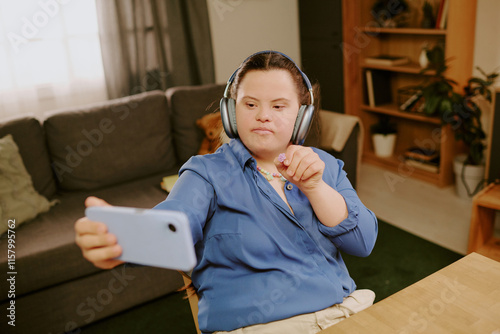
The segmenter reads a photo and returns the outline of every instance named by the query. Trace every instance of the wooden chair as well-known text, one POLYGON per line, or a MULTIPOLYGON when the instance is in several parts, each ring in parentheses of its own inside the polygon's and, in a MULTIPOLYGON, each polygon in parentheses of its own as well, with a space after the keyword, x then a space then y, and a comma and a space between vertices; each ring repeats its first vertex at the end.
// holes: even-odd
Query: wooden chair
MULTIPOLYGON (((199 299, 197 294, 195 293, 191 294, 191 296, 188 292, 188 299, 192 313, 193 319, 195 324, 196 330, 198 334, 202 334, 199 328, 198 319, 198 303, 199 299)), ((189 286, 192 282, 190 277, 186 274, 183 272, 181 272, 185 286, 185 287, 189 286)))

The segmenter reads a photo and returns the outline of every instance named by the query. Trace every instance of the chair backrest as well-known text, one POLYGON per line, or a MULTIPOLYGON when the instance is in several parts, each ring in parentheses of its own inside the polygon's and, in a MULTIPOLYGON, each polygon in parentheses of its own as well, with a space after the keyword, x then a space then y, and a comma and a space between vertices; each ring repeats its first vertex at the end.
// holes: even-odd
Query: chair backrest
MULTIPOLYGON (((198 323, 198 301, 199 299, 197 294, 196 293, 189 296, 188 294, 188 298, 189 302, 196 329, 198 334, 201 334, 198 323)), ((187 275, 183 274, 182 273, 183 280, 185 284, 186 287, 190 285, 192 281, 191 280, 187 275)))

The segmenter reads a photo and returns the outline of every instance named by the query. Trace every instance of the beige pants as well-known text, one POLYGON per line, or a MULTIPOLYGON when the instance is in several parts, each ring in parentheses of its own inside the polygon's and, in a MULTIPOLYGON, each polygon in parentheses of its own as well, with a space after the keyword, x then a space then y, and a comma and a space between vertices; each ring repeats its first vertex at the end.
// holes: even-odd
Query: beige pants
POLYGON ((259 324, 237 329, 229 332, 216 332, 213 334, 306 334, 311 334, 316 333, 337 323, 347 318, 351 315, 363 310, 372 305, 375 298, 374 292, 370 290, 357 290, 344 299, 343 303, 334 305, 325 309, 312 313, 304 314, 285 319, 264 324, 259 324))

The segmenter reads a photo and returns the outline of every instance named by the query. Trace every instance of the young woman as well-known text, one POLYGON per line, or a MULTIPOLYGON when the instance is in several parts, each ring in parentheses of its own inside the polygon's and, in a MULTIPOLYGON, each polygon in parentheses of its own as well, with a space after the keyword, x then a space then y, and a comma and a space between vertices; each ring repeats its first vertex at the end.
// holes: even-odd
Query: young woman
MULTIPOLYGON (((180 170, 180 177, 167 199, 155 208, 183 211, 189 218, 198 261, 191 277, 199 298, 199 327, 203 333, 230 331, 237 333, 315 333, 372 304, 375 295, 370 290, 357 290, 340 255, 340 251, 359 256, 369 256, 377 237, 377 221, 375 215, 362 204, 342 169, 343 162, 318 149, 293 144, 292 139, 296 134, 296 121, 302 106, 312 105, 312 95, 307 78, 288 57, 278 52, 258 52, 247 58, 230 79, 226 90, 230 96, 224 100, 234 112, 230 133, 234 139, 213 154, 191 158, 180 170)), ((84 257, 100 268, 111 268, 123 262, 112 259, 122 252, 114 236, 107 233, 105 224, 82 218, 75 224, 77 244, 81 247, 84 257)), ((100 199, 88 198, 86 205, 105 205, 100 199)))

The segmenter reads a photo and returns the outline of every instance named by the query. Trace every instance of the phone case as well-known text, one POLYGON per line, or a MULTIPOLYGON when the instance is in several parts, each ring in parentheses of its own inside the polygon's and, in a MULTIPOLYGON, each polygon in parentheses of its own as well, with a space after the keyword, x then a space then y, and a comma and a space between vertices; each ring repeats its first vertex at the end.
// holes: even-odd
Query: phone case
POLYGON ((117 259, 132 263, 185 271, 192 270, 196 264, 196 257, 188 219, 184 213, 175 211, 143 209, 111 206, 112 207, 91 207, 86 209, 85 214, 90 220, 104 222, 108 227, 108 231, 116 236, 124 252, 117 259))

